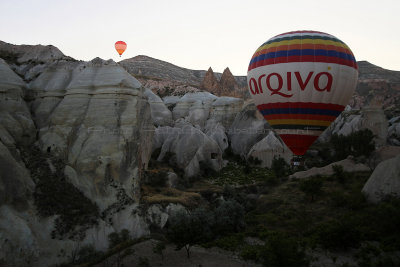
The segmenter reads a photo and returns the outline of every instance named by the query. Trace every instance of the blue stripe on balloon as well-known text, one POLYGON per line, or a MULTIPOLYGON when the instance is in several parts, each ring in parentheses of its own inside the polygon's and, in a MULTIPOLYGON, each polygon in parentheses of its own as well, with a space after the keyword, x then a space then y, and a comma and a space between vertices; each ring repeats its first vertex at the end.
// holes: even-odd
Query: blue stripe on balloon
POLYGON ((280 108, 278 109, 268 109, 262 110, 260 111, 262 115, 284 114, 304 114, 323 115, 336 116, 336 117, 342 112, 340 111, 321 109, 317 109, 291 108, 280 108))
POLYGON ((309 56, 324 56, 335 57, 343 59, 352 61, 356 62, 355 57, 349 54, 333 50, 315 49, 317 50, 311 49, 292 49, 294 50, 290 50, 282 51, 272 52, 260 55, 254 58, 250 61, 250 65, 255 62, 262 60, 280 57, 295 56, 302 56, 300 55, 309 56))

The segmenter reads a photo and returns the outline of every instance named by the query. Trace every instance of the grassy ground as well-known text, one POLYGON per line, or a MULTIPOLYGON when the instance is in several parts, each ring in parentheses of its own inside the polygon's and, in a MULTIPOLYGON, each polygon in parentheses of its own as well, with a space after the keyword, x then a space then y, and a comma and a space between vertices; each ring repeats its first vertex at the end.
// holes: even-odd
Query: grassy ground
POLYGON ((238 232, 221 235, 210 241, 200 245, 207 249, 218 247, 248 261, 267 266, 399 266, 400 236, 397 232, 400 221, 400 199, 388 199, 378 204, 372 204, 367 202, 361 190, 371 173, 355 173, 351 174, 339 172, 329 177, 312 177, 300 180, 289 180, 283 177, 277 177, 273 171, 267 169, 252 167, 240 161, 230 163, 218 173, 213 173, 193 183, 191 187, 179 190, 158 186, 143 185, 143 201, 150 204, 159 203, 179 203, 191 209, 201 205, 208 205, 222 196, 225 198, 232 197, 245 207, 245 228, 238 232), (255 192, 249 193, 248 187, 252 187, 255 192))

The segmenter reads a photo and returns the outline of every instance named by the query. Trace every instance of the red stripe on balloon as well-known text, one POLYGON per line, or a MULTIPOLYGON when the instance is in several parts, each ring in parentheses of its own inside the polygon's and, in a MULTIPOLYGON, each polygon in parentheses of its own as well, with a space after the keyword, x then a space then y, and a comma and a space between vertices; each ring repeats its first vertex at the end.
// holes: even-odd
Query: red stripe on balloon
POLYGON ((304 155, 308 149, 314 142, 318 137, 319 136, 307 135, 286 134, 280 134, 281 139, 283 140, 285 144, 289 147, 294 154, 299 155, 304 155))
POLYGON ((343 111, 345 107, 346 106, 336 104, 324 103, 301 102, 279 102, 277 103, 271 103, 258 105, 257 108, 260 110, 269 109, 290 108, 302 108, 321 109, 332 110, 339 111, 343 111))
POLYGON ((265 60, 261 60, 253 63, 249 66, 248 71, 249 71, 258 67, 276 64, 282 63, 303 62, 317 62, 332 63, 349 66, 349 67, 353 67, 354 69, 358 69, 357 63, 351 60, 342 59, 337 57, 323 56, 304 55, 302 56, 294 56, 271 58, 265 60))
POLYGON ((321 115, 301 114, 273 114, 271 115, 264 115, 264 118, 267 120, 286 119, 290 119, 309 120, 314 120, 329 121, 331 122, 335 120, 337 116, 321 115))
POLYGON ((288 32, 274 36, 273 38, 280 36, 295 34, 304 33, 312 33, 321 34, 329 36, 332 36, 328 34, 323 32, 313 31, 306 31, 302 30, 304 31, 296 31, 288 32))

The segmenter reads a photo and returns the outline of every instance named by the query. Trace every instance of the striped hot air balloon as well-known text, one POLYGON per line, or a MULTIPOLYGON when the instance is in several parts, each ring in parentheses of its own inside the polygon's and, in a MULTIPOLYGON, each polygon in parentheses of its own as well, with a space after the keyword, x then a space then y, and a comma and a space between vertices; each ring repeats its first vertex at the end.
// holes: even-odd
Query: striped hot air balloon
POLYGON ((336 118, 344 109, 354 92, 357 83, 358 69, 354 55, 348 46, 337 38, 327 33, 312 31, 296 31, 278 35, 270 39, 259 47, 254 54, 249 65, 247 79, 249 91, 254 100, 257 107, 264 117, 295 155, 303 155, 311 145, 318 137, 336 118))
POLYGON ((115 44, 115 48, 120 56, 123 54, 127 47, 127 44, 123 41, 117 41, 115 44))

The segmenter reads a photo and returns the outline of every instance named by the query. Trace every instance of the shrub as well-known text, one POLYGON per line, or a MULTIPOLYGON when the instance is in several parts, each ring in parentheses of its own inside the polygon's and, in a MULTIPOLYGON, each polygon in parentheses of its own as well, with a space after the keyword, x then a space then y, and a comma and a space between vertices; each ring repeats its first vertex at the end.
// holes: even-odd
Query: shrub
POLYGON ((277 178, 285 177, 290 174, 290 167, 283 158, 279 157, 274 157, 273 161, 272 162, 271 168, 277 178))
POLYGON ((145 176, 146 184, 147 184, 154 187, 164 187, 166 186, 167 178, 167 173, 164 171, 152 170, 146 172, 146 178, 145 176))
POLYGON ((320 194, 323 180, 322 182, 322 177, 318 176, 317 176, 301 181, 300 185, 300 189, 308 196, 311 197, 311 201, 314 201, 316 195, 320 194))
POLYGON ((251 156, 248 158, 248 162, 251 164, 256 165, 260 165, 262 162, 259 158, 251 156))
POLYGON ((129 230, 125 229, 124 229, 119 232, 120 233, 114 232, 109 234, 108 237, 109 243, 109 247, 110 249, 124 242, 131 240, 131 238, 129 234, 129 230))
POLYGON ((42 152, 39 148, 33 146, 31 147, 20 147, 21 151, 21 155, 26 167, 30 170, 31 176, 35 183, 35 192, 33 193, 34 201, 38 214, 42 217, 46 217, 55 215, 59 215, 55 221, 55 228, 51 233, 52 238, 65 238, 82 240, 85 234, 85 230, 96 224, 99 217, 99 210, 97 205, 85 196, 82 192, 69 182, 64 175, 64 171, 65 163, 61 160, 42 152), (52 162, 56 168, 55 174, 49 169, 48 159, 52 162))
POLYGON ((244 207, 234 200, 229 200, 227 201, 222 201, 220 205, 214 210, 215 221, 215 225, 213 225, 213 229, 216 235, 221 235, 233 232, 237 232, 244 228, 244 207))
POLYGON ((204 161, 200 161, 199 164, 200 172, 200 176, 207 177, 211 176, 216 174, 216 172, 211 166, 211 165, 204 161))
POLYGON ((339 165, 333 165, 332 167, 334 174, 335 177, 338 182, 344 184, 346 180, 346 174, 343 169, 343 166, 339 165))
POLYGON ((138 266, 141 267, 148 267, 150 266, 149 261, 147 257, 139 257, 138 260, 138 266))
POLYGON ((214 223, 214 218, 212 214, 207 210, 203 208, 199 208, 190 213, 188 213, 182 210, 178 211, 175 215, 170 218, 169 224, 167 236, 168 236, 169 240, 173 242, 178 250, 185 247, 187 253, 187 257, 190 258, 190 249, 193 245, 198 244, 209 241, 213 239, 213 232, 211 228, 214 223))
POLYGON ((233 234, 227 235, 217 239, 216 240, 209 243, 205 244, 207 248, 208 247, 216 246, 223 249, 227 250, 234 251, 243 244, 244 238, 244 234, 242 233, 237 233, 233 234))
POLYGON ((319 243, 324 247, 328 249, 339 250, 344 250, 352 247, 356 247, 360 244, 361 240, 361 234, 357 226, 357 222, 348 217, 343 217, 338 220, 333 221, 322 224, 318 227, 317 232, 319 243))
POLYGON ((265 245, 261 247, 261 252, 260 257, 262 262, 264 266, 279 267, 296 267, 309 266, 309 261, 304 250, 299 245, 297 241, 293 238, 288 237, 282 234, 275 234, 269 237, 265 245))
POLYGON ((297 240, 280 233, 274 233, 269 235, 265 244, 266 245, 258 245, 252 246, 248 245, 243 248, 241 253, 241 257, 247 260, 253 260, 261 263, 265 266, 272 267, 298 267, 309 266, 310 262, 306 255, 305 251, 299 245, 297 240))
POLYGON ((164 242, 162 241, 158 241, 153 247, 153 252, 160 255, 163 260, 164 258, 163 252, 166 248, 166 246, 164 242))
POLYGON ((368 158, 375 149, 375 143, 373 139, 374 137, 373 133, 368 129, 365 129, 354 132, 347 136, 333 134, 331 138, 331 142, 333 145, 335 152, 335 156, 336 160, 340 160, 345 158, 350 155, 357 156, 355 157, 363 156, 368 158))

